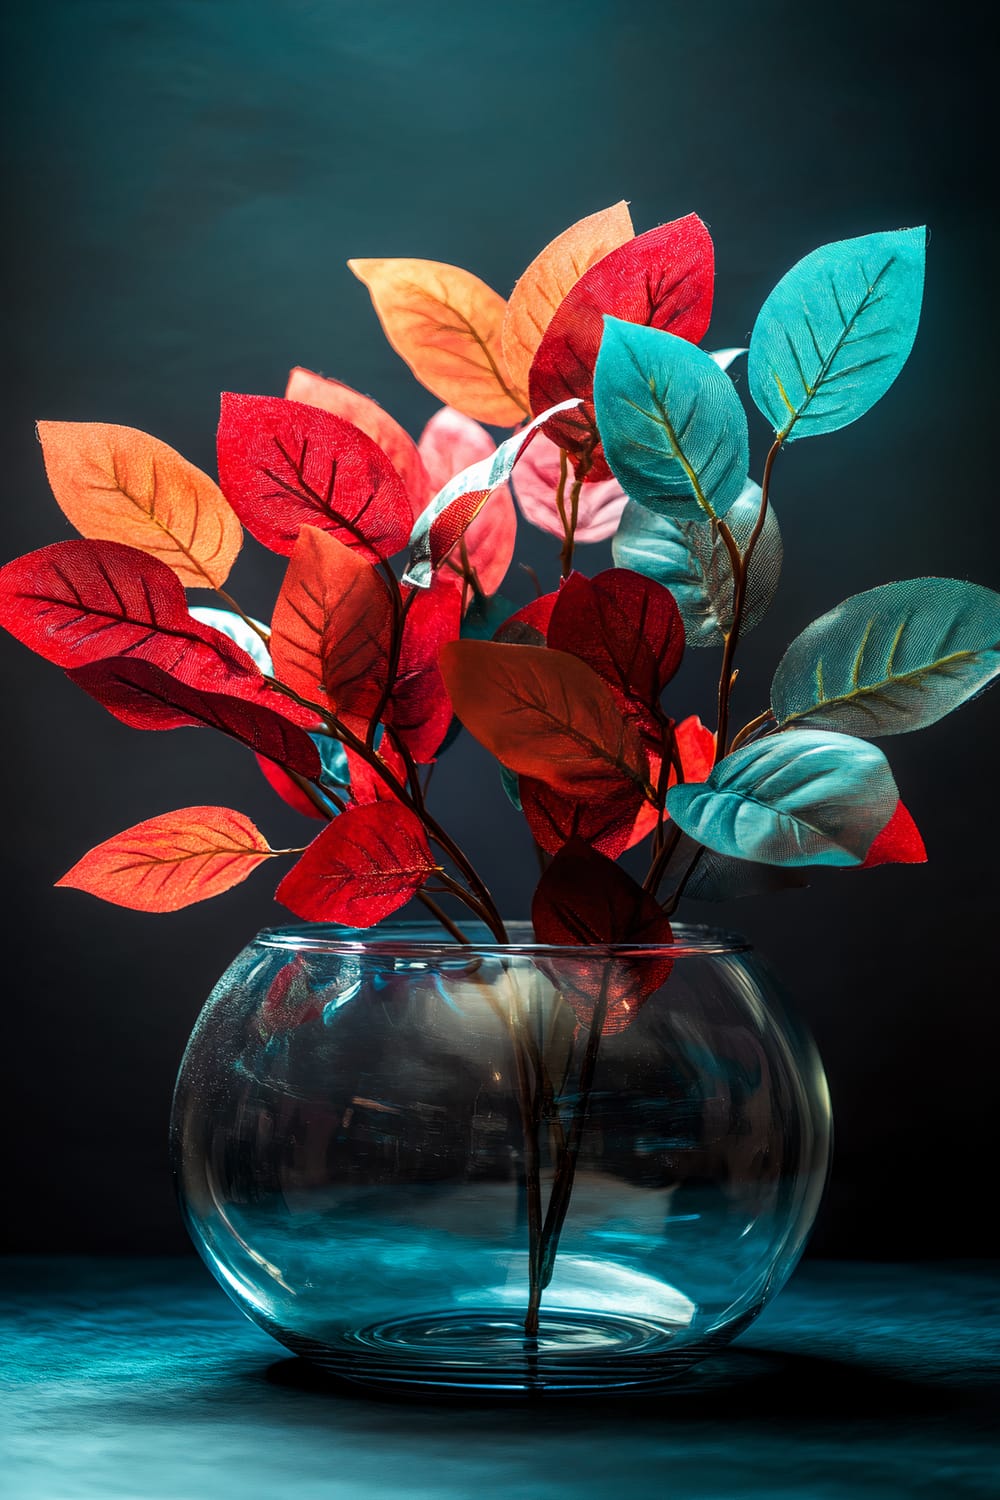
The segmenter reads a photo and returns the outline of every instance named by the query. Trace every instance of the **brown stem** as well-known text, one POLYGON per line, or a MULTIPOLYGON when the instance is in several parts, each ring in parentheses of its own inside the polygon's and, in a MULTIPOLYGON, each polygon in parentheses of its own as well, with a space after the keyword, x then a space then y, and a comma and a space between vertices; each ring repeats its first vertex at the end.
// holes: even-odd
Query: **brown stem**
MULTIPOLYGON (((277 679, 268 677, 269 685, 325 721, 331 733, 369 765, 389 788, 395 797, 418 817, 429 836, 455 864, 469 883, 474 893, 479 899, 479 906, 473 908, 478 916, 485 910, 484 919, 498 942, 505 944, 509 941, 503 922, 488 889, 465 854, 427 810, 419 797, 415 797, 407 785, 401 782, 370 747, 331 712, 311 702, 277 679)), ((395 740, 409 767, 414 765, 409 753, 395 740)), ((471 905, 464 890, 461 898, 471 905)))
POLYGON ((371 715, 366 741, 369 748, 374 748, 374 741, 378 725, 382 718, 391 697, 397 676, 407 615, 416 597, 416 590, 412 591, 404 601, 398 581, 387 564, 383 571, 387 581, 391 600, 392 616, 390 643, 385 682, 375 710, 371 715))
POLYGON ((735 678, 733 667, 743 621, 749 572, 753 553, 766 521, 771 477, 774 463, 783 440, 779 434, 768 452, 762 480, 760 505, 756 521, 742 556, 729 529, 723 520, 718 523, 718 529, 729 554, 734 580, 732 623, 726 635, 718 691, 718 726, 715 759, 716 764, 729 752, 728 731, 732 689, 735 678))
POLYGON ((606 1013, 612 960, 605 964, 600 993, 592 1015, 587 1045, 580 1071, 577 1098, 566 1146, 560 1160, 541 1234, 540 1279, 542 1289, 548 1286, 553 1275, 560 1237, 569 1208, 586 1121, 589 1111, 597 1061, 606 1013))
POLYGON ((458 944, 468 945, 470 941, 458 926, 426 891, 421 889, 417 891, 417 898, 425 907, 442 925, 458 944))
POLYGON ((572 570, 575 545, 575 534, 577 523, 580 493, 583 481, 582 477, 578 477, 574 481, 570 492, 569 503, 569 514, 565 521, 566 527, 564 544, 561 553, 561 574, 563 578, 567 578, 572 570))
POLYGON ((517 1078, 517 1093, 523 1140, 525 1185, 529 1240, 528 1252, 529 1296, 524 1325, 525 1338, 536 1342, 539 1329, 539 1317, 542 1286, 540 1273, 542 1246, 541 1172, 539 1131, 540 1117, 540 1075, 536 1073, 533 1088, 525 1032, 526 1019, 512 978, 511 984, 517 1002, 508 1023, 517 1078))
POLYGON ((270 646, 270 633, 266 628, 262 627, 246 614, 232 596, 220 586, 216 585, 215 591, 219 596, 236 615, 253 631, 266 647, 270 646))
POLYGON ((669 917, 674 913, 690 879, 706 851, 705 846, 699 844, 685 872, 669 900, 664 906, 664 912, 669 917))
POLYGON ((735 750, 755 736, 757 731, 774 718, 773 711, 769 708, 753 719, 740 730, 733 739, 731 749, 735 750))
POLYGON ((650 867, 643 884, 645 890, 655 895, 680 840, 681 833, 677 825, 672 826, 669 835, 663 836, 662 819, 670 767, 674 769, 678 785, 684 782, 684 772, 677 745, 675 728, 671 727, 669 749, 665 738, 659 781, 663 799, 659 803, 661 815, 661 820, 657 830, 659 837, 658 846, 654 843, 654 852, 650 867))

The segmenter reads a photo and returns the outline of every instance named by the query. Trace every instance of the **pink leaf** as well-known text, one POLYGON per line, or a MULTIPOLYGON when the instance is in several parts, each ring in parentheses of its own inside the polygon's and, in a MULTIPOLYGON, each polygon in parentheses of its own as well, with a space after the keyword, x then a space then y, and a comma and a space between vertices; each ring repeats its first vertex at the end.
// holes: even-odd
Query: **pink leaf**
MULTIPOLYGON (((513 479, 515 496, 522 514, 530 523, 544 531, 561 538, 566 532, 555 502, 560 475, 560 447, 544 434, 540 434, 522 457, 513 479)), ((612 478, 583 484, 579 495, 575 541, 585 543, 592 543, 607 539, 616 533, 627 498, 616 480, 612 478)), ((570 486, 567 482, 565 497, 568 502, 570 486)), ((568 474, 572 480, 572 466, 568 474)))

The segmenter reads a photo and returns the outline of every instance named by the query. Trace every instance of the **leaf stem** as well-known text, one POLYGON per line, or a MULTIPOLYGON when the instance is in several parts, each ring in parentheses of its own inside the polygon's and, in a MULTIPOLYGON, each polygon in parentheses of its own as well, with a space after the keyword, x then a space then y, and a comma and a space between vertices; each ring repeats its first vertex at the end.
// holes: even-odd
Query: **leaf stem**
POLYGON ((221 586, 215 585, 215 591, 218 595, 237 616, 253 631, 266 647, 270 648, 270 631, 260 625, 247 615, 232 596, 221 586))
POLYGON ((731 750, 735 750, 753 738, 757 738, 757 731, 774 718, 772 710, 768 708, 749 722, 737 733, 732 742, 731 750))
POLYGON ((783 441, 783 434, 778 434, 768 453, 762 478, 761 497, 757 518, 742 555, 725 521, 718 521, 719 533, 729 553, 734 582, 732 622, 726 634, 718 690, 718 725, 715 758, 716 765, 729 751, 728 734, 732 689, 735 681, 734 662, 739 641, 746 601, 748 577, 752 556, 766 519, 773 466, 783 441))

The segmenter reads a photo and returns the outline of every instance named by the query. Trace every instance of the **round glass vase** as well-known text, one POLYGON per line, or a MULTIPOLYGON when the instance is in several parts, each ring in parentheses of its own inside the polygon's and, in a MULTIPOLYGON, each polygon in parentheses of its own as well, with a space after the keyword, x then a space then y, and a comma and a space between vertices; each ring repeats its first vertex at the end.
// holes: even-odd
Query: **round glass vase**
POLYGON ((262 931, 223 975, 195 1026, 178 1078, 172 1121, 173 1156, 183 1213, 194 1242, 218 1281, 245 1313, 289 1348, 348 1380, 395 1390, 505 1394, 623 1392, 659 1386, 738 1335, 782 1286, 800 1255, 823 1191, 829 1160, 829 1105, 822 1068, 810 1037, 789 1017, 769 973, 741 938, 705 929, 677 927, 670 947, 558 948, 534 944, 529 926, 513 924, 511 945, 497 945, 484 930, 460 947, 423 924, 363 933, 316 926, 262 931))

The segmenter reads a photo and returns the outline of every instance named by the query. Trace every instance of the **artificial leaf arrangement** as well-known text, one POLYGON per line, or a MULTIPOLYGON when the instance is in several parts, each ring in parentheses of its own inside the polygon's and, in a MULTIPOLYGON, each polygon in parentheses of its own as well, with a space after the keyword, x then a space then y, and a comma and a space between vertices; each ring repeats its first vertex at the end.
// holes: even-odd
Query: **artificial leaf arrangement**
MULTIPOLYGON (((636 235, 624 203, 576 223, 541 251, 505 299, 464 269, 424 260, 353 260, 391 344, 444 406, 416 442, 371 398, 300 368, 292 371, 285 396, 223 395, 216 483, 158 440, 128 427, 43 421, 38 429, 52 491, 81 538, 50 545, 0 569, 0 622, 129 726, 155 730, 207 724, 250 748, 277 794, 325 827, 301 850, 275 850, 245 815, 223 807, 192 807, 152 818, 97 846, 58 882, 143 911, 170 911, 228 889, 269 859, 294 858, 276 898, 300 918, 370 928, 415 897, 462 943, 461 906, 506 943, 505 926, 483 878, 428 804, 429 773, 461 724, 497 757, 506 793, 525 818, 544 866, 531 911, 539 944, 650 949, 671 942, 670 917, 684 892, 706 900, 801 883, 808 868, 922 861, 923 844, 874 738, 928 725, 984 688, 1000 669, 1000 595, 965 581, 926 578, 888 584, 848 599, 803 630, 777 666, 769 704, 734 729, 737 648, 773 600, 783 549, 770 491, 780 450, 860 418, 890 387, 914 344, 923 287, 925 231, 879 233, 822 247, 790 269, 763 304, 747 350, 702 351, 713 299, 713 245, 694 214, 636 235), (523 518, 560 539, 559 587, 517 608, 501 594, 513 558, 517 520, 511 485, 523 518), (290 561, 269 625, 247 614, 224 589, 245 530, 290 561), (721 651, 715 729, 663 700, 687 645, 721 651), (746 354, 750 395, 774 433, 759 484, 750 477, 748 418, 729 369, 746 354), (612 538, 615 566, 589 579, 573 569, 576 545, 612 538), (640 843, 650 852, 641 885, 614 861, 640 843), (214 591, 221 604, 188 608, 188 588, 214 591), (498 444, 479 423, 514 430, 498 444)), ((568 1198, 599 1037, 626 1025, 671 964, 624 956, 566 997, 589 1040, 547 1216, 532 1217, 532 1308, 548 1278, 568 1198)), ((316 1011, 280 996, 271 1009, 289 1025, 316 1011)), ((522 1090, 527 1125, 537 1134, 540 1078, 522 1090)))

